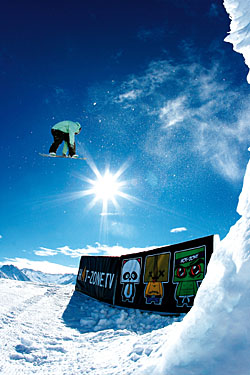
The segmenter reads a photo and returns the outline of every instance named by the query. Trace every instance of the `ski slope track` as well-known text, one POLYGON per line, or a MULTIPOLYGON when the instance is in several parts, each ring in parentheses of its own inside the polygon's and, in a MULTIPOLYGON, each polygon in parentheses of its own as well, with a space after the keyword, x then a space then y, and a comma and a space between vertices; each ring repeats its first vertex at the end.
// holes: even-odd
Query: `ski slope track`
MULTIPOLYGON (((72 285, 61 286, 1 279, 0 299, 5 302, 0 304, 0 344, 2 349, 0 359, 0 373, 4 375, 39 374, 63 374, 71 375, 79 373, 84 374, 132 374, 138 367, 137 361, 142 357, 148 357, 152 350, 153 343, 151 337, 149 346, 144 341, 153 329, 161 328, 182 318, 170 318, 152 314, 142 314, 138 311, 117 309, 93 300, 83 295, 73 291, 72 285), (139 344, 142 337, 144 342, 139 344)), ((157 334, 154 341, 157 342, 159 337, 157 334)))
POLYGON ((38 369, 41 365, 44 371, 40 373, 50 373, 51 364, 58 364, 62 355, 66 352, 65 345, 61 345, 62 341, 70 341, 70 337, 58 335, 62 324, 61 315, 61 311, 67 302, 69 297, 69 291, 61 289, 54 285, 52 286, 27 283, 9 280, 1 280, 1 301, 5 301, 5 304, 1 304, 0 309, 2 317, 0 325, 1 339, 3 345, 0 360, 0 370, 1 374, 16 374, 39 373, 38 369), (53 362, 50 362, 53 355, 53 362))

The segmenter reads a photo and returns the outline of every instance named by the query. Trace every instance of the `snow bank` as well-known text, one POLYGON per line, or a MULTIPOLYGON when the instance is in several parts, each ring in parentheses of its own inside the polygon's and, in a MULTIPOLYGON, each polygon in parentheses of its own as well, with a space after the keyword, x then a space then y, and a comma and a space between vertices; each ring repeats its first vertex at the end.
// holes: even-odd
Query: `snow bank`
POLYGON ((143 374, 188 375, 203 375, 208 374, 225 375, 235 374, 246 375, 250 373, 250 321, 249 317, 250 307, 250 162, 249 162, 244 180, 243 188, 239 198, 237 211, 242 216, 231 229, 223 241, 217 243, 208 267, 207 275, 198 291, 193 308, 185 317, 182 322, 175 323, 175 330, 166 331, 166 335, 161 337, 161 341, 151 354, 147 365, 144 369, 143 374))
MULTIPOLYGON (((245 60, 246 65, 250 68, 250 0, 224 0, 224 6, 231 20, 230 29, 230 33, 224 40, 233 44, 233 49, 237 52, 242 54, 245 60)), ((248 84, 250 82, 250 71, 247 77, 248 84)))
POLYGON ((83 334, 93 332, 108 330, 123 330, 133 332, 140 335, 160 329, 175 322, 182 320, 184 314, 182 314, 178 317, 169 316, 169 317, 151 313, 149 312, 144 312, 134 309, 127 309, 114 307, 96 300, 83 294, 75 291, 63 315, 63 318, 66 324, 72 328, 76 329, 83 334))
POLYGON ((0 298, 0 345, 2 349, 0 359, 0 374, 7 375, 28 375, 32 374, 41 375, 47 374, 54 375, 71 375, 80 374, 103 375, 133 375, 138 374, 138 362, 143 355, 146 360, 150 354, 155 341, 165 330, 165 326, 169 324, 173 327, 175 322, 181 321, 182 317, 169 317, 146 313, 131 309, 117 309, 76 292, 72 293, 72 285, 63 286, 41 283, 43 284, 5 279, 1 279, 0 298))
MULTIPOLYGON (((238 202, 237 212, 242 216, 249 217, 250 215, 250 188, 249 190, 250 184, 250 164, 248 164, 246 172, 244 179, 243 188, 239 198, 239 204, 238 202)), ((250 152, 250 147, 249 150, 250 152)))

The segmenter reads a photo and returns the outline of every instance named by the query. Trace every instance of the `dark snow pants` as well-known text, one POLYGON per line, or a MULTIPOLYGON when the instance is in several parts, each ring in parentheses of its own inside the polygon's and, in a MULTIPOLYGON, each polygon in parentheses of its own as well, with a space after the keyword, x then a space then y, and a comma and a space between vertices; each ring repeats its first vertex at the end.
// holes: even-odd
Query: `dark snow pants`
POLYGON ((51 146, 49 150, 49 152, 54 152, 56 153, 59 146, 63 141, 66 142, 69 150, 69 155, 71 156, 75 155, 75 143, 73 147, 70 145, 69 138, 69 134, 67 133, 65 133, 59 130, 52 129, 51 132, 54 139, 54 141, 51 146))

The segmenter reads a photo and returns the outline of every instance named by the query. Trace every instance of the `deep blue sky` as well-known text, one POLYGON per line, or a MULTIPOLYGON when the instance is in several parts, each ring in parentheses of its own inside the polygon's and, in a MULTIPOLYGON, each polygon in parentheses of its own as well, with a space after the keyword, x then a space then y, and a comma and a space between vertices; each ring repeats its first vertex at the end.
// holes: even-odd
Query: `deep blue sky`
POLYGON ((0 88, 2 141, 0 147, 1 161, 1 178, 0 259, 21 257, 37 261, 45 260, 65 265, 78 266, 80 253, 91 250, 101 251, 117 245, 126 248, 165 245, 217 233, 223 238, 238 216, 235 211, 248 158, 249 134, 249 87, 246 81, 247 70, 242 56, 234 52, 231 45, 223 41, 229 30, 229 19, 221 1, 148 0, 104 1, 100 0, 44 1, 10 1, 2 6, 0 18, 0 88), (89 189, 89 184, 84 178, 96 179, 89 164, 92 160, 102 175, 108 165, 113 174, 126 163, 127 168, 120 177, 120 181, 125 181, 122 191, 136 198, 136 202, 118 197, 119 209, 109 204, 109 216, 101 216, 102 206, 100 201, 89 210, 92 195, 76 199, 73 193, 89 189), (55 123, 67 119, 82 123, 82 133, 76 137, 78 154, 87 157, 88 163, 82 161, 42 158, 37 152, 47 152, 52 141, 50 130, 55 123), (186 229, 172 232, 176 227, 186 229))

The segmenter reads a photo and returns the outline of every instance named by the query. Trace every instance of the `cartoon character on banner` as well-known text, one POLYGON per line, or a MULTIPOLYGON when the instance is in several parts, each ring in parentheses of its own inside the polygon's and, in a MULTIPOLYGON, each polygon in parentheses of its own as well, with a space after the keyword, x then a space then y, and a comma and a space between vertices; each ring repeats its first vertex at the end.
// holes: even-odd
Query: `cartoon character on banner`
POLYGON ((178 307, 182 307, 185 305, 188 307, 192 307, 198 288, 205 275, 206 255, 206 248, 204 245, 203 247, 175 252, 174 267, 173 283, 176 283, 175 295, 176 305, 178 307))
POLYGON ((78 278, 78 280, 84 282, 85 280, 86 271, 86 267, 85 265, 84 269, 79 269, 78 278))
POLYGON ((144 282, 146 286, 144 294, 146 300, 146 304, 150 304, 161 305, 164 294, 163 283, 168 283, 169 279, 169 269, 170 253, 166 253, 162 254, 154 255, 147 256, 145 261, 144 282))
POLYGON ((135 259, 124 259, 122 263, 121 278, 120 282, 123 284, 122 293, 122 301, 124 302, 128 302, 133 303, 136 292, 136 284, 139 284, 140 280, 142 259, 141 258, 137 258, 135 259))

